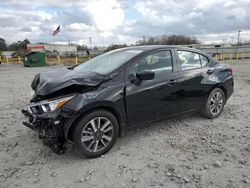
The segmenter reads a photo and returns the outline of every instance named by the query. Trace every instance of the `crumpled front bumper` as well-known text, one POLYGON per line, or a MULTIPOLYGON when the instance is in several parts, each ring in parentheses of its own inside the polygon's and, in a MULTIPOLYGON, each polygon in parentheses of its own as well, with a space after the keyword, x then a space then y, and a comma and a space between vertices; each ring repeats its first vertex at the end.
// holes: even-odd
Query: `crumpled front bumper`
POLYGON ((66 111, 61 109, 51 112, 49 112, 41 114, 35 114, 30 111, 29 108, 26 108, 22 110, 22 112, 26 119, 23 123, 24 125, 33 130, 37 132, 38 132, 39 136, 43 141, 44 145, 48 146, 57 145, 63 145, 66 140, 66 138, 64 134, 63 125, 64 127, 65 122, 74 116, 74 113, 71 111, 66 111))

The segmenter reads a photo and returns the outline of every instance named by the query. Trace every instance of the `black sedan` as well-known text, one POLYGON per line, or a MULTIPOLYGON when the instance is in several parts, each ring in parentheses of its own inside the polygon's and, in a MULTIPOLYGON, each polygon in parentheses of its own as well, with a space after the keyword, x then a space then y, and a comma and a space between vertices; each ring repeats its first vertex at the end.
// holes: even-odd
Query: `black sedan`
POLYGON ((36 75, 31 85, 35 93, 29 105, 22 111, 27 118, 23 124, 34 130, 38 131, 39 137, 43 139, 45 145, 48 145, 54 152, 61 153, 66 150, 65 143, 69 142, 74 143, 77 152, 88 157, 97 157, 107 152, 114 144, 118 136, 122 136, 126 129, 142 124, 193 111, 198 111, 207 118, 216 118, 222 113, 224 105, 232 94, 234 86, 232 70, 229 66, 218 62, 208 55, 201 51, 189 48, 174 46, 137 46, 112 51, 101 55, 77 66, 68 68, 50 70, 36 75))

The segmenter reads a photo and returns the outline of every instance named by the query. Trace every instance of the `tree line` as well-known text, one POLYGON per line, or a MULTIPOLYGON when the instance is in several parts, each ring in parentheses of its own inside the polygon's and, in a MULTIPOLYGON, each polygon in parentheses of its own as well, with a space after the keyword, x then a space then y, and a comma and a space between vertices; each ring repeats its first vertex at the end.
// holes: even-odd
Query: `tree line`
POLYGON ((165 35, 154 36, 146 37, 144 35, 143 39, 136 42, 136 45, 182 45, 195 44, 199 44, 200 42, 196 37, 192 37, 181 35, 167 35, 163 34, 165 35))
MULTIPOLYGON (((141 40, 135 41, 137 42, 133 45, 180 45, 197 44, 201 42, 198 39, 194 37, 190 37, 182 35, 158 35, 160 36, 143 37, 143 39, 141 40)), ((22 52, 26 50, 26 46, 31 42, 27 39, 20 41, 14 42, 8 45, 7 45, 5 40, 2 38, 0 38, 0 51, 8 51, 6 50, 13 51, 22 52)), ((126 44, 110 44, 105 51, 109 51, 120 48, 129 46, 126 44)), ((83 45, 77 45, 77 50, 79 51, 88 49, 87 48, 87 46, 83 45)))
POLYGON ((28 43, 29 45, 30 41, 28 39, 22 40, 24 41, 19 41, 11 43, 12 44, 7 45, 5 40, 2 38, 0 38, 0 51, 14 51, 25 50, 28 43))
MULTIPOLYGON (((190 37, 182 35, 160 35, 158 36, 154 36, 146 37, 144 36, 142 40, 135 41, 137 42, 135 44, 136 46, 141 45, 183 45, 194 44, 198 44, 201 42, 195 37, 190 37)), ((120 48, 127 47, 127 44, 111 44, 111 45, 107 47, 106 52, 109 51, 120 48)))

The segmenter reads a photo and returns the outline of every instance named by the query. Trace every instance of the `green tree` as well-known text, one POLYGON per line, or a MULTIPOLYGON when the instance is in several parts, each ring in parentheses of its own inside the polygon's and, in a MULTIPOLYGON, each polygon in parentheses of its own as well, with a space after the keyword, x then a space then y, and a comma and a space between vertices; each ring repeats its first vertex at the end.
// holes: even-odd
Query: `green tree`
POLYGON ((2 38, 0 38, 0 51, 6 51, 7 49, 6 41, 2 38))

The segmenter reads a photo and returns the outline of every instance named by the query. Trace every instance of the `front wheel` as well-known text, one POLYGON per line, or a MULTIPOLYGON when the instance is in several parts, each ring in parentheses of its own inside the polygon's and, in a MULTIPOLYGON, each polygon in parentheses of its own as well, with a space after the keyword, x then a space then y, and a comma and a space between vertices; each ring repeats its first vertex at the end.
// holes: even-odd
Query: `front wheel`
POLYGON ((81 118, 78 122, 74 132, 73 139, 75 146, 76 152, 87 157, 91 158, 100 156, 104 154, 111 149, 116 140, 118 136, 118 131, 119 127, 118 122, 115 116, 111 113, 107 111, 103 110, 96 110, 98 111, 93 111, 87 114, 81 118))
POLYGON ((224 93, 222 89, 218 88, 215 88, 209 95, 204 106, 202 110, 202 114, 206 117, 211 119, 216 118, 221 114, 224 108, 224 106, 226 102, 226 98, 224 93))

